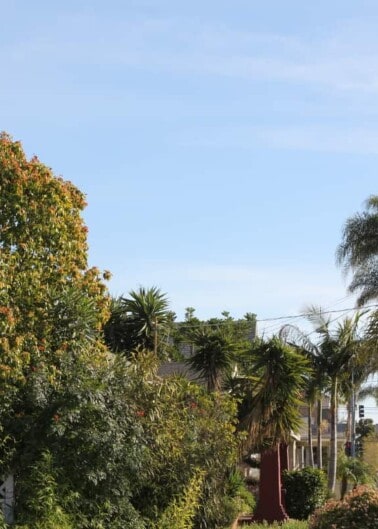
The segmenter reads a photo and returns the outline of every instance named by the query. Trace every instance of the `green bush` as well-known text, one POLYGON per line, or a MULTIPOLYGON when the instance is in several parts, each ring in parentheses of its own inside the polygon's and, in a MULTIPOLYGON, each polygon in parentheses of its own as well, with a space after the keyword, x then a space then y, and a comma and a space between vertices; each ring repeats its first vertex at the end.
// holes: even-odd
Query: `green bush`
POLYGON ((209 489, 205 491, 201 499, 201 505, 199 511, 199 515, 196 520, 194 526, 197 529, 217 529, 221 527, 227 527, 241 513, 249 513, 253 512, 256 502, 252 493, 248 490, 244 479, 239 470, 232 470, 225 475, 223 482, 219 483, 216 491, 212 490, 211 483, 209 489))
POLYGON ((23 505, 18 505, 18 515, 19 521, 28 523, 32 529, 74 529, 69 516, 61 503, 61 499, 59 496, 59 490, 53 466, 53 460, 49 451, 45 451, 41 455, 40 459, 30 468, 29 480, 21 481, 18 484, 21 494, 27 498, 23 505))
POLYGON ((173 500, 162 514, 154 529, 172 529, 173 527, 176 529, 193 529, 193 520, 198 507, 204 479, 204 473, 198 470, 181 495, 173 500))
POLYGON ((292 520, 288 520, 288 521, 283 523, 279 522, 275 522, 272 524, 268 524, 267 522, 261 523, 254 523, 248 527, 252 529, 308 529, 308 525, 307 521, 292 520))
POLYGON ((347 492, 348 487, 348 483, 352 483, 354 487, 361 485, 373 485, 375 480, 375 473, 374 469, 360 458, 358 457, 349 457, 342 453, 338 457, 338 462, 337 471, 338 477, 341 481, 341 498, 343 498, 347 492))
POLYGON ((309 529, 342 529, 346 528, 361 529, 376 529, 378 526, 378 490, 374 488, 366 486, 359 486, 348 494, 344 499, 340 501, 332 500, 328 501, 325 506, 316 511, 310 519, 309 525, 309 529))
POLYGON ((5 529, 7 528, 7 524, 6 524, 2 510, 0 508, 0 529, 5 529))
POLYGON ((229 499, 235 511, 232 515, 234 518, 238 513, 242 513, 246 514, 251 513, 255 510, 256 504, 256 500, 253 494, 248 489, 244 478, 240 471, 236 469, 236 470, 230 472, 226 484, 225 496, 229 499))
POLYGON ((323 505, 327 496, 326 476, 322 470, 309 467, 303 469, 294 471, 286 471, 283 476, 283 482, 286 492, 285 499, 286 511, 291 518, 302 520, 306 520, 309 515, 313 513, 315 509, 323 505))

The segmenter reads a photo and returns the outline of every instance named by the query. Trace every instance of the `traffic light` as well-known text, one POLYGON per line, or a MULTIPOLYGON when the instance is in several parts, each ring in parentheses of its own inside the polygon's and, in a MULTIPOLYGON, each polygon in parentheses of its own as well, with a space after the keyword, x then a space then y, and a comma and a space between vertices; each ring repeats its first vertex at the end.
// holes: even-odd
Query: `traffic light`
POLYGON ((359 418, 364 418, 365 416, 364 409, 364 405, 359 405, 358 409, 359 413, 359 418))
POLYGON ((353 444, 349 441, 348 440, 345 444, 345 455, 350 456, 351 456, 351 446, 353 444))

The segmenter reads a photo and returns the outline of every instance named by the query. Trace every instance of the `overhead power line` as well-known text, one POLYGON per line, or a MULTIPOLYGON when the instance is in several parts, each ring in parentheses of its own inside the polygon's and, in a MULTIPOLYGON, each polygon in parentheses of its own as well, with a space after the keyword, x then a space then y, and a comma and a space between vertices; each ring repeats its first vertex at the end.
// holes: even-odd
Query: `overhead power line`
MULTIPOLYGON (((252 328, 253 322, 240 318, 242 319, 234 320, 220 319, 216 322, 211 322, 201 321, 191 324, 190 320, 178 322, 174 322, 174 324, 180 324, 185 325, 186 328, 209 327, 219 327, 219 325, 229 325, 246 324, 250 323, 252 328)), ((305 318, 313 315, 313 312, 304 312, 304 313, 285 315, 275 317, 263 318, 257 318, 255 323, 276 322, 284 320, 289 320, 305 318)), ((343 309, 324 310, 320 310, 319 314, 323 315, 334 314, 339 314, 341 315, 331 321, 334 321, 340 317, 343 313, 352 312, 369 309, 378 308, 378 304, 372 304, 361 308, 351 307, 343 309)), ((131 321, 130 322, 124 321, 123 325, 134 325, 135 322, 131 321)))
MULTIPOLYGON (((311 316, 314 313, 310 312, 305 313, 301 313, 301 314, 281 316, 268 318, 259 319, 255 320, 258 322, 262 322, 277 321, 285 319, 292 319, 311 316)), ((319 313, 324 315, 329 314, 363 310, 373 308, 377 308, 378 304, 374 304, 372 305, 366 306, 362 309, 354 307, 347 308, 343 309, 339 309, 319 311, 319 313)))

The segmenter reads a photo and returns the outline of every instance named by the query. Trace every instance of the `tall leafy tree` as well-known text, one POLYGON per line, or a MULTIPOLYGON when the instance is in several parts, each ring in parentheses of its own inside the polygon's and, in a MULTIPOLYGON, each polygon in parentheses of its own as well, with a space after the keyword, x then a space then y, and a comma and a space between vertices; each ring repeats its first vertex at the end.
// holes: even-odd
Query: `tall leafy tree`
POLYGON ((316 413, 317 417, 316 421, 317 431, 317 464, 318 468, 322 468, 322 417, 322 401, 325 391, 328 386, 328 376, 324 369, 321 352, 317 344, 310 340, 309 336, 295 325, 287 324, 281 328, 279 335, 281 339, 292 346, 301 354, 308 358, 311 366, 311 371, 307 380, 304 396, 308 405, 308 438, 310 457, 310 465, 314 466, 312 434, 312 413, 313 405, 316 404, 316 413))
POLYGON ((50 453, 52 473, 45 481, 53 483, 57 494, 57 509, 68 502, 77 527, 88 527, 88 522, 109 527, 144 527, 130 501, 132 475, 133 487, 137 482, 137 465, 143 460, 139 425, 135 422, 136 410, 129 392, 125 395, 125 372, 112 365, 112 358, 102 344, 100 330, 108 314, 108 296, 99 269, 87 267, 87 229, 81 216, 85 204, 84 195, 72 184, 57 177, 36 158, 27 159, 20 143, 3 134, 0 141, 0 394, 7 397, 7 406, 1 406, 0 474, 12 470, 17 478, 18 504, 29 521, 40 521, 38 508, 27 491, 33 475, 40 474, 50 453))
POLYGON ((85 333, 98 331, 107 317, 108 300, 104 283, 98 269, 87 267, 87 229, 81 215, 86 204, 84 195, 71 183, 55 176, 52 171, 35 157, 28 161, 19 141, 15 142, 4 132, 0 137, 0 328, 3 332, 0 338, 0 350, 3 367, 0 373, 9 377, 25 377, 27 370, 42 361, 50 362, 56 366, 68 343, 79 331, 80 325, 86 325, 85 333), (85 313, 87 319, 89 312, 91 321, 86 323, 80 315, 85 313), (76 325, 78 319, 81 323, 76 325))
POLYGON ((358 213, 351 217, 347 220, 343 229, 342 240, 337 249, 336 256, 338 264, 344 267, 345 271, 352 272, 353 277, 349 287, 350 292, 359 292, 358 302, 360 306, 373 299, 378 298, 378 195, 372 195, 366 202, 366 209, 362 213, 358 213))
POLYGON ((275 336, 268 341, 256 340, 249 360, 249 369, 246 369, 248 390, 241 404, 241 426, 247 433, 246 446, 261 452, 261 465, 259 501, 255 515, 256 520, 281 521, 287 517, 281 499, 280 450, 280 444, 284 445, 289 442, 292 433, 298 431, 301 423, 299 408, 302 401, 302 393, 305 386, 309 368, 307 359, 275 336))
POLYGON ((35 373, 44 370, 50 383, 58 383, 62 374, 62 359, 68 354, 77 354, 79 342, 83 347, 90 340, 98 358, 104 354, 99 339, 101 326, 108 316, 108 298, 102 276, 97 268, 87 266, 87 229, 81 216, 86 204, 84 194, 70 182, 58 177, 36 157, 27 159, 21 144, 3 132, 0 136, 0 395, 2 402, 0 410, 0 425, 2 460, 6 467, 19 440, 16 434, 10 436, 4 429, 16 412, 30 409, 35 393, 35 373))

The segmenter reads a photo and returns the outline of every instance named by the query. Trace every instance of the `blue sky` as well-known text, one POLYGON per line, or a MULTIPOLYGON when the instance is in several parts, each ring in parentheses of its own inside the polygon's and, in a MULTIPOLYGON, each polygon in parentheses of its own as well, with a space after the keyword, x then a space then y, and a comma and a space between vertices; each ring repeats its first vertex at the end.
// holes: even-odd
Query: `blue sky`
MULTIPOLYGON (((346 218, 361 209, 367 196, 377 193, 378 131, 378 4, 375 0, 316 2, 269 0, 197 1, 145 0, 67 0, 63 2, 1 0, 0 41, 1 67, 0 127, 22 142, 29 155, 37 154, 54 172, 75 183, 89 198, 85 218, 89 227, 90 263, 114 273, 109 288, 115 296, 139 287, 156 285, 169 294, 172 309, 182 318, 186 306, 195 306, 199 317, 217 316, 225 309, 237 318, 249 310, 263 319, 300 312, 306 304, 317 304, 333 310, 353 306, 354 299, 346 294, 346 280, 335 266, 335 251, 346 218)), ((260 322, 260 330, 274 331, 282 323, 260 322)))

